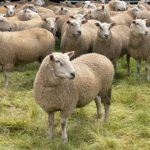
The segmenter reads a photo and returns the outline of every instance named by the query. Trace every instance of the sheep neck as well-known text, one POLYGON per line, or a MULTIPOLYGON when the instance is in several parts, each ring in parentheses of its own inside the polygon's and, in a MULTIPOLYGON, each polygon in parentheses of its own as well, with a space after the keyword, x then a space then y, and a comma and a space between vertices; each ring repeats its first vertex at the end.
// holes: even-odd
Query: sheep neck
POLYGON ((136 48, 140 47, 141 45, 141 41, 142 43, 143 39, 144 41, 146 36, 134 33, 131 32, 130 35, 130 39, 129 37, 130 44, 129 42, 130 46, 132 46, 136 48))

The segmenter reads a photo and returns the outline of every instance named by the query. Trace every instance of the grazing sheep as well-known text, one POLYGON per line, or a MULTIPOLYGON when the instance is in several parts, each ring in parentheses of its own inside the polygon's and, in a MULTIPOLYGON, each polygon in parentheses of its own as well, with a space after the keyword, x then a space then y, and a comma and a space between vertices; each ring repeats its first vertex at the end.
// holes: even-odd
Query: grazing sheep
POLYGON ((1 55, 0 56, 0 63, 2 66, 3 71, 5 75, 5 87, 8 87, 9 83, 8 76, 8 72, 12 70, 17 63, 30 63, 35 61, 39 61, 41 62, 43 58, 55 49, 55 40, 53 34, 48 31, 44 29, 38 28, 33 28, 35 29, 24 30, 26 31, 14 32, 0 32, 0 38, 4 40, 1 40, 0 45, 1 45, 0 50, 1 55))
POLYGON ((15 16, 16 10, 14 9, 18 6, 16 5, 12 6, 14 5, 10 5, 8 6, 4 5, 5 8, 7 8, 6 16, 9 17, 15 16))
POLYGON ((129 46, 128 51, 129 49, 129 53, 137 62, 137 77, 140 77, 141 63, 142 60, 146 61, 147 76, 147 80, 150 81, 150 41, 150 29, 146 27, 146 21, 141 19, 135 19, 137 20, 133 20, 133 21, 130 28, 129 46))
POLYGON ((97 32, 97 37, 94 43, 93 48, 93 52, 95 52, 104 55, 110 59, 113 64, 116 70, 116 64, 118 59, 125 54, 127 54, 128 72, 129 74, 130 72, 130 57, 128 54, 127 50, 129 37, 130 31, 129 27, 128 27, 124 25, 120 25, 114 26, 114 24, 113 23, 109 24, 110 23, 103 23, 100 22, 96 23, 96 25, 99 29, 98 34, 97 32))
POLYGON ((44 59, 36 76, 34 83, 34 96, 36 101, 42 108, 42 109, 48 113, 49 128, 48 132, 51 139, 53 137, 54 121, 54 114, 56 111, 60 111, 61 115, 62 138, 64 142, 67 142, 68 138, 66 129, 68 116, 70 116, 76 107, 82 107, 94 100, 96 104, 97 108, 97 116, 100 117, 100 100, 99 95, 104 104, 105 112, 104 121, 108 120, 109 112, 109 108, 111 96, 111 90, 114 73, 114 69, 112 63, 105 56, 93 53, 84 55, 77 58, 70 62, 69 59, 73 54, 73 52, 69 52, 64 54, 60 53, 54 53, 48 56, 44 59))
POLYGON ((83 54, 89 53, 93 51, 92 50, 95 37, 96 39, 97 28, 95 28, 95 22, 98 22, 94 20, 89 20, 87 23, 87 20, 82 20, 84 21, 73 19, 67 21, 67 27, 65 27, 65 30, 62 36, 61 43, 60 47, 62 52, 69 52, 70 50, 74 50, 75 52, 74 58, 75 57, 77 57, 83 54))

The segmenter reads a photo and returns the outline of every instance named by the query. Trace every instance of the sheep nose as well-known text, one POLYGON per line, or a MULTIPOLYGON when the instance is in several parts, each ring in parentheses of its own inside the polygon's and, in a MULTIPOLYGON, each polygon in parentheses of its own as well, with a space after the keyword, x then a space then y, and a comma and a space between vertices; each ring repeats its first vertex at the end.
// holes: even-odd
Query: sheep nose
POLYGON ((75 77, 75 72, 71 72, 73 73, 70 73, 71 77, 70 79, 74 79, 75 77))
POLYGON ((107 39, 109 35, 107 34, 104 35, 106 39, 107 39))
POLYGON ((148 31, 147 32, 146 30, 145 35, 148 35, 148 31))
POLYGON ((81 31, 78 31, 78 34, 81 35, 81 31))

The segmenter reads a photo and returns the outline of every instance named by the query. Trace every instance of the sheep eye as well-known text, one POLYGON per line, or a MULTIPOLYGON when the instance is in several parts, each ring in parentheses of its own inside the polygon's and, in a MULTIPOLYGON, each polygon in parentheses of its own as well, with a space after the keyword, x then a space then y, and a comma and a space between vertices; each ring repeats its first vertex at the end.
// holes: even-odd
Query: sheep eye
POLYGON ((58 63, 62 66, 63 66, 63 63, 58 60, 55 62, 58 63))

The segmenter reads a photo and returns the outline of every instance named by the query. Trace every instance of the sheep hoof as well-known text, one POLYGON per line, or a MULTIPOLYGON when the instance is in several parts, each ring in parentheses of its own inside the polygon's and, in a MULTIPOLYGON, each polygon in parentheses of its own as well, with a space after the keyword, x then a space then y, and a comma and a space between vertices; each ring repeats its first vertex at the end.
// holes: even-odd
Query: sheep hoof
POLYGON ((63 135, 65 136, 62 136, 62 139, 63 143, 67 143, 68 142, 68 138, 67 135, 63 135))
POLYGON ((100 119, 102 116, 102 114, 97 114, 96 117, 98 119, 100 119))

